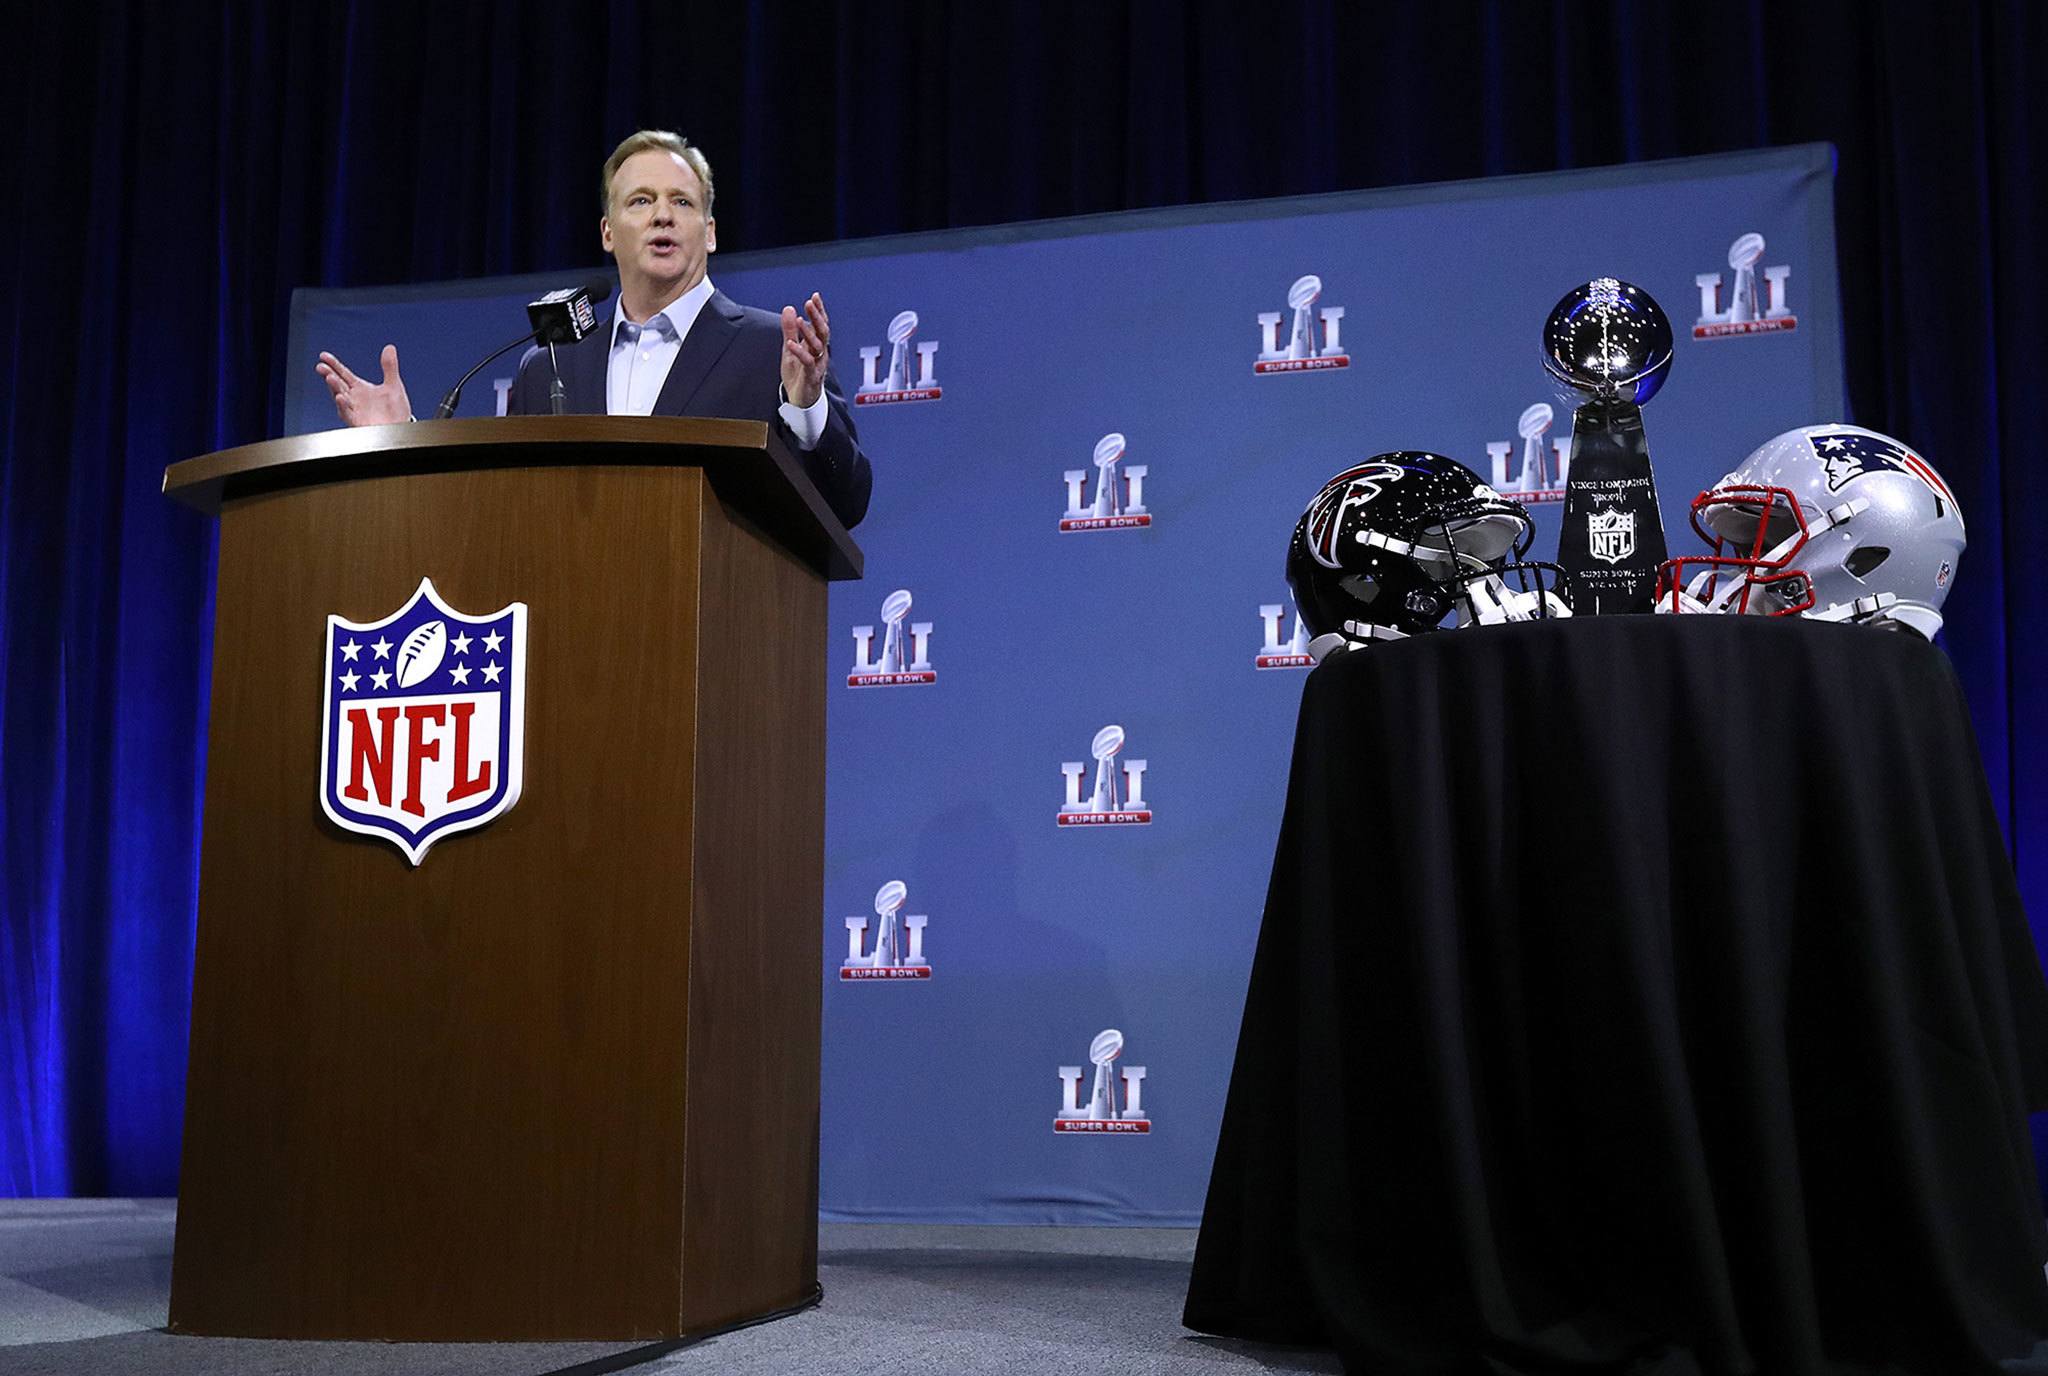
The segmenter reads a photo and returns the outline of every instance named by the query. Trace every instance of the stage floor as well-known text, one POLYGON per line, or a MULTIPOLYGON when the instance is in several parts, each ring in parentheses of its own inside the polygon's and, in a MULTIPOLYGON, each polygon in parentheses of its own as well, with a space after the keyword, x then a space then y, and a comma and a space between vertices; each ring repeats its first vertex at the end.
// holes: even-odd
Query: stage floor
POLYGON ((1085 1373, 1338 1372, 1329 1353, 1271 1348, 1194 1335, 1178 1323, 1196 1234, 1190 1229, 1103 1229, 827 1224, 821 1230, 822 1305, 785 1319, 674 1349, 626 1344, 380 1344, 189 1338, 166 1334, 175 1200, 0 1200, 0 1376, 127 1376, 330 1374, 490 1373, 494 1376, 591 1376, 626 1368, 641 1373, 1085 1373))

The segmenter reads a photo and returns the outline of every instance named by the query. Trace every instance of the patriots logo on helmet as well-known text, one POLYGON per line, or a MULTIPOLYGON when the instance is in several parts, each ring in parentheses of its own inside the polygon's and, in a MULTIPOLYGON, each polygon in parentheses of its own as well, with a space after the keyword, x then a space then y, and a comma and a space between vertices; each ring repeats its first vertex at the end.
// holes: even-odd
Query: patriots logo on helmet
POLYGON ((1953 497, 1930 465, 1895 440, 1874 434, 1843 431, 1814 437, 1811 442, 1821 464, 1830 492, 1838 492, 1851 480, 1870 472, 1889 471, 1907 474, 1920 479, 1944 501, 1953 502, 1953 497))

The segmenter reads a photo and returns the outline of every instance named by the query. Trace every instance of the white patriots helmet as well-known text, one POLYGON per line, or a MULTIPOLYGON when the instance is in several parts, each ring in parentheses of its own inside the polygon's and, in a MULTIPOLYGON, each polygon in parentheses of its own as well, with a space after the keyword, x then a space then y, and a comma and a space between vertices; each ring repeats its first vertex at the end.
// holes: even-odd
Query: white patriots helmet
POLYGON ((1952 492, 1930 463, 1896 439, 1848 424, 1806 426, 1775 436, 1691 504, 1692 524, 1713 552, 1668 560, 1659 568, 1658 611, 1800 616, 1911 629, 1931 639, 1942 625, 1941 609, 1966 544, 1964 522, 1952 492))

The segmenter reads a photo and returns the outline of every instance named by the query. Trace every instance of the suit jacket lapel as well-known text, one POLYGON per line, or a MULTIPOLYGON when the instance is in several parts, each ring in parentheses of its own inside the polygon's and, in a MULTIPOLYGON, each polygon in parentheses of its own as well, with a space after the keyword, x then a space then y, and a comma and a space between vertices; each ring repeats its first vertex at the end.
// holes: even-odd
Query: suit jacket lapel
POLYGON ((605 415, 608 410, 608 382, 610 346, 613 335, 613 318, 607 314, 594 332, 575 346, 565 350, 558 347, 558 357, 562 363, 566 411, 571 414, 605 415))
POLYGON ((715 290, 705 303, 681 344, 653 409, 654 415, 679 416, 688 414, 691 402, 724 353, 738 335, 743 314, 735 302, 715 290))

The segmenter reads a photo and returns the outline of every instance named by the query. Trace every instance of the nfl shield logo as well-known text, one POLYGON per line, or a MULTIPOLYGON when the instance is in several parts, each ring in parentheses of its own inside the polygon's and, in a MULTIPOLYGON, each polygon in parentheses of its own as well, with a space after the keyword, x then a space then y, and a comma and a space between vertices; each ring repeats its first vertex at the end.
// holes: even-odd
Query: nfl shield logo
POLYGON ((527 607, 518 601, 483 617, 467 617, 444 602, 426 578, 402 608, 380 621, 359 624, 331 614, 327 619, 320 800, 327 817, 344 829, 389 840, 416 866, 438 839, 487 824, 516 804, 521 789, 527 607))
POLYGON ((1636 513, 1610 509, 1591 513, 1588 520, 1589 551, 1592 557, 1613 564, 1632 555, 1636 548, 1636 513))

